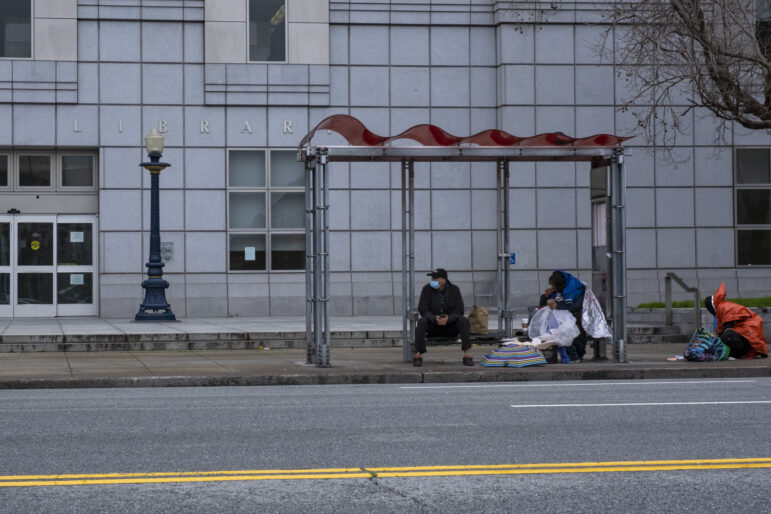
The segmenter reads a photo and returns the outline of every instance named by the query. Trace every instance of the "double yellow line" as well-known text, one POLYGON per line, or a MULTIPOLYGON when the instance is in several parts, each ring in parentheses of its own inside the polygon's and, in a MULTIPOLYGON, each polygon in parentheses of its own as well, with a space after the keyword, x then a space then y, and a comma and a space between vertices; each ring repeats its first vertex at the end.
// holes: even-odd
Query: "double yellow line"
POLYGON ((199 472, 78 474, 42 475, 18 475, 0 476, 0 487, 62 486, 202 482, 222 482, 278 480, 359 479, 382 478, 470 476, 477 475, 517 475, 571 473, 598 473, 693 470, 717 470, 771 468, 771 458, 665 460, 518 464, 441 466, 347 468, 324 468, 320 469, 208 471, 199 472))

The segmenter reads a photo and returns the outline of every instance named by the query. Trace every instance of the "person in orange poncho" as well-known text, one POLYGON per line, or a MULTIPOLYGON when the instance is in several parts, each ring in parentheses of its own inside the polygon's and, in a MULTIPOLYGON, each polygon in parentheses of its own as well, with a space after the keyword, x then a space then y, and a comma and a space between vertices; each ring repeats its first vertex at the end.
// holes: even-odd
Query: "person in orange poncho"
POLYGON ((709 312, 715 316, 717 323, 717 333, 720 338, 730 349, 730 356, 739 359, 763 358, 767 357, 767 343, 764 336, 763 323, 761 318, 747 307, 725 300, 726 292, 725 286, 722 282, 715 294, 705 299, 705 306, 709 312))

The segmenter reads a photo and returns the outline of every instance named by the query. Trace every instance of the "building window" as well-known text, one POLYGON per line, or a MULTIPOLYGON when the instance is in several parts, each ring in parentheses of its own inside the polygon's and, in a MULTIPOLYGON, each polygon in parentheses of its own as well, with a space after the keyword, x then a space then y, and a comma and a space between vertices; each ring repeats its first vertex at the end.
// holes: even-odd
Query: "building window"
POLYGON ((735 183, 735 194, 737 237, 737 264, 742 265, 771 265, 771 157, 767 148, 742 148, 736 150, 735 183))
POLYGON ((31 0, 1 0, 0 5, 0 58, 31 58, 32 27, 31 18, 31 0))
POLYGON ((229 150, 228 155, 228 216, 229 238, 229 270, 234 271, 295 271, 305 269, 305 217, 304 166, 296 160, 296 150, 229 150))
POLYGON ((0 154, 0 188, 8 188, 9 184, 9 158, 8 154, 0 154))
POLYGON ((286 61, 286 11, 285 0, 249 0, 249 61, 286 61))
POLYGON ((19 151, 15 152, 0 153, 0 189, 23 191, 32 190, 49 191, 54 190, 59 191, 96 190, 96 182, 97 159, 95 153, 79 152, 60 152, 19 151))

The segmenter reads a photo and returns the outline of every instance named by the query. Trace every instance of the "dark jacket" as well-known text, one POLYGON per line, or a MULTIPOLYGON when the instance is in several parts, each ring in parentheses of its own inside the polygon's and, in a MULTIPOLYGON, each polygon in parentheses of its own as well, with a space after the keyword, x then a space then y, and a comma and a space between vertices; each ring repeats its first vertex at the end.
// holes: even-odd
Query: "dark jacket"
POLYGON ((424 286, 421 292, 418 308, 420 315, 427 318, 434 324, 436 316, 443 313, 448 315, 448 324, 452 324, 460 318, 464 316, 464 305, 461 293, 459 288, 447 280, 443 291, 434 290, 428 283, 424 286), (444 307, 442 307, 441 293, 445 293, 445 298, 444 307))

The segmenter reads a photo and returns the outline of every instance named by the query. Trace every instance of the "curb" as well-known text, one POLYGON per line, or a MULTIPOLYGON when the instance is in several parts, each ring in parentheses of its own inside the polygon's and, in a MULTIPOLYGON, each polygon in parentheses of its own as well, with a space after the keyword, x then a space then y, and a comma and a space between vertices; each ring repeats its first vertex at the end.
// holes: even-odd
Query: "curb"
POLYGON ((677 379, 703 379, 771 377, 771 366, 743 366, 739 368, 648 367, 644 368, 565 370, 532 369, 526 370, 518 369, 496 370, 352 373, 283 374, 278 375, 225 376, 112 377, 72 378, 40 378, 0 379, 0 390, 19 389, 133 388, 162 387, 211 387, 244 386, 313 385, 474 383, 487 383, 549 381, 677 379))

